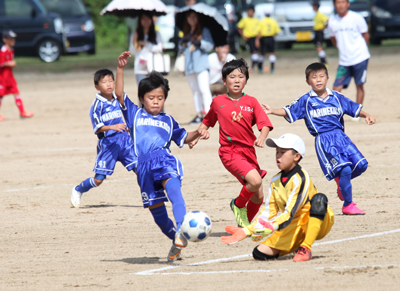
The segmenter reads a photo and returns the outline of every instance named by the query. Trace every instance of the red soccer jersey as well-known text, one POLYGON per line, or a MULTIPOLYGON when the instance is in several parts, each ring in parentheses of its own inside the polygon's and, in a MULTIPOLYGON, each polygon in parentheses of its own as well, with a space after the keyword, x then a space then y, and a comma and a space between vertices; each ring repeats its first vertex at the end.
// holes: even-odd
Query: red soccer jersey
POLYGON ((273 126, 256 98, 245 94, 240 99, 235 100, 224 94, 216 97, 213 100, 209 111, 202 121, 207 127, 214 127, 217 121, 220 123, 220 141, 221 146, 232 145, 232 143, 240 144, 253 147, 256 137, 253 131, 252 126, 256 124, 259 131, 264 127, 268 127, 272 130, 273 126))
POLYGON ((14 58, 14 52, 13 48, 10 52, 4 44, 1 48, 0 53, 0 83, 4 85, 7 85, 8 80, 13 79, 14 79, 11 67, 4 67, 5 63, 13 60, 14 58))

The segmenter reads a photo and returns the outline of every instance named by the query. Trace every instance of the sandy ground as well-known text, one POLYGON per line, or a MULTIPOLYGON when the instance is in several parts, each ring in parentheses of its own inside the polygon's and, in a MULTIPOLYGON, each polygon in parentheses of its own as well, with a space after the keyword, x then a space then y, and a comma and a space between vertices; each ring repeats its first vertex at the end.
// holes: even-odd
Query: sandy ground
MULTIPOLYGON (((351 217, 341 215, 341 203, 337 197, 335 183, 327 181, 320 170, 313 146, 313 137, 308 133, 302 121, 290 125, 280 117, 270 117, 276 129, 269 135, 275 138, 288 131, 303 136, 308 153, 301 164, 309 173, 320 191, 327 194, 330 205, 336 214, 334 227, 330 233, 313 247, 313 260, 302 263, 293 263, 291 255, 272 262, 256 262, 250 255, 256 244, 249 239, 228 247, 219 241, 226 225, 234 225, 234 219, 228 203, 239 193, 240 185, 223 167, 218 156, 218 128, 210 129, 211 138, 191 150, 174 145, 170 148, 186 167, 183 190, 188 210, 202 210, 209 214, 213 223, 213 234, 204 242, 190 244, 182 253, 183 259, 172 266, 167 263, 166 257, 171 243, 156 227, 148 210, 142 208, 140 193, 134 175, 118 164, 114 174, 105 181, 102 186, 84 194, 81 209, 70 208, 70 195, 72 187, 92 175, 97 139, 93 134, 89 116, 89 109, 96 92, 92 84, 92 72, 60 74, 18 74, 17 78, 26 108, 35 112, 35 117, 28 120, 20 120, 11 95, 5 98, 0 112, 8 121, 0 123, 0 198, 0 217, 2 228, 0 235, 0 290, 207 290, 256 290, 260 289, 279 290, 397 290, 400 283, 400 245, 399 195, 400 107, 398 103, 400 58, 396 55, 374 56, 370 62, 364 109, 377 118, 377 124, 372 126, 346 119, 346 131, 370 163, 368 171, 353 181, 354 200, 368 215, 351 217)), ((274 107, 286 105, 309 89, 304 79, 304 68, 315 59, 279 60, 276 74, 252 74, 245 91, 274 107)), ((165 109, 182 124, 194 118, 194 106, 186 79, 171 73, 170 78, 171 91, 165 109)), ((269 172, 263 184, 266 189, 270 179, 278 170, 275 164, 273 148, 259 148, 257 152, 260 165, 269 172)), ((129 70, 125 73, 126 92, 136 101, 136 91, 133 72, 129 70)), ((332 58, 330 88, 333 83, 337 63, 332 58)), ((355 100, 355 88, 353 84, 344 94, 355 100)), ((196 126, 187 126, 187 130, 194 130, 196 126)), ((171 215, 171 205, 166 206, 171 215)))

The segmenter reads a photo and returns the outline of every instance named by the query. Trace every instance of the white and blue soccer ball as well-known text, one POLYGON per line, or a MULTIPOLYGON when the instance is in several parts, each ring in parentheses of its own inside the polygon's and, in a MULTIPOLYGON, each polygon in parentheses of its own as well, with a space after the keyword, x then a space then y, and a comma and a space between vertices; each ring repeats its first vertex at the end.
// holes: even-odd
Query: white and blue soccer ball
POLYGON ((193 211, 187 213, 184 217, 183 221, 180 228, 183 234, 189 241, 194 242, 199 242, 204 240, 209 237, 212 228, 212 224, 211 220, 207 214, 201 211, 193 211))

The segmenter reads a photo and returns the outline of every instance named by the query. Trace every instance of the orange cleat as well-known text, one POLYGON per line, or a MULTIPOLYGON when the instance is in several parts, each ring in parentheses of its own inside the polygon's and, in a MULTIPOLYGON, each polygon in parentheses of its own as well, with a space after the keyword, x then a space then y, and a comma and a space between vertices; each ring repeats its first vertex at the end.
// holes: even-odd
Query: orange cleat
POLYGON ((33 116, 34 114, 31 112, 25 111, 20 114, 21 118, 29 118, 33 116))
POLYGON ((5 121, 7 119, 5 118, 4 117, 0 115, 0 121, 5 121))
POLYGON ((295 257, 294 255, 293 261, 297 262, 302 261, 307 261, 311 259, 312 258, 312 254, 311 250, 310 250, 306 247, 300 247, 297 251, 295 257))

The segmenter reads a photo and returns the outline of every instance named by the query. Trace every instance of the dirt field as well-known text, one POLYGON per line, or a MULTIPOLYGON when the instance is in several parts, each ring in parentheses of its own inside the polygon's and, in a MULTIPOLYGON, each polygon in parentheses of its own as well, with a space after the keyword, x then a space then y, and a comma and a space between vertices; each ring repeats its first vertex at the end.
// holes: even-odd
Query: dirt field
MULTIPOLYGON (((148 210, 142 208, 141 196, 134 174, 127 172, 119 163, 114 174, 105 181, 102 186, 84 194, 81 209, 70 208, 70 196, 72 187, 92 175, 97 139, 93 134, 89 116, 89 109, 96 92, 92 84, 92 72, 59 74, 18 74, 17 78, 26 109, 34 111, 35 117, 29 120, 20 120, 12 96, 5 98, 0 112, 8 121, 0 123, 1 138, 0 167, 0 217, 2 228, 0 235, 0 290, 228 290, 363 290, 398 290, 400 282, 400 244, 399 195, 400 107, 398 102, 400 58, 396 55, 374 56, 370 61, 364 110, 377 118, 377 124, 372 126, 346 119, 346 132, 369 161, 369 170, 353 182, 354 200, 368 215, 351 217, 341 215, 341 201, 337 198, 335 183, 327 181, 320 170, 314 149, 312 136, 308 134, 303 122, 288 124, 284 119, 272 116, 271 120, 275 127, 270 137, 278 137, 287 131, 303 136, 308 153, 301 164, 309 173, 320 191, 327 194, 330 205, 336 214, 335 223, 330 234, 313 246, 313 260, 302 263, 293 263, 291 255, 272 262, 256 262, 250 255, 256 244, 249 239, 231 246, 224 245, 219 241, 226 225, 234 225, 234 219, 228 203, 239 193, 240 185, 223 167, 218 156, 218 128, 210 129, 211 138, 191 150, 174 145, 170 148, 186 167, 183 190, 188 210, 202 210, 209 214, 213 223, 213 233, 209 239, 201 243, 192 243, 182 253, 182 260, 173 265, 167 264, 166 257, 171 243, 157 228, 148 210)), ((304 68, 316 59, 279 59, 275 76, 252 74, 244 91, 275 107, 286 105, 309 89, 304 79, 304 68)), ((165 110, 182 124, 194 118, 194 106, 186 78, 172 74, 168 77, 172 88, 165 110)), ((271 176, 277 172, 273 148, 257 149, 260 166, 269 171, 263 185, 266 190, 271 176)), ((133 72, 128 70, 125 77, 126 91, 134 101, 137 93, 133 72)), ((331 58, 331 77, 329 87, 333 84, 337 58, 331 58)), ((355 88, 353 84, 344 94, 355 101, 355 88)), ((194 130, 196 126, 187 126, 187 130, 194 130)), ((172 214, 170 203, 167 210, 172 214)))

